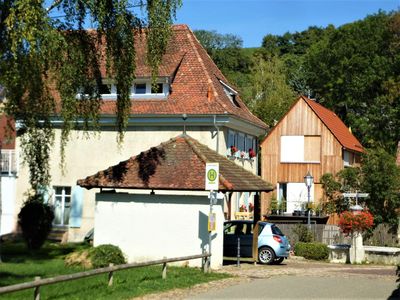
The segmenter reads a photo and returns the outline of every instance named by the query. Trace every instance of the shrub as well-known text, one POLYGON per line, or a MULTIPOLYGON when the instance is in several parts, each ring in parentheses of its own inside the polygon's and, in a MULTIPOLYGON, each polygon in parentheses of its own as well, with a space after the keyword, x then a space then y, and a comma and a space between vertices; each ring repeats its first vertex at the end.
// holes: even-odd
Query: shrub
POLYGON ((300 242, 308 243, 313 242, 314 238, 312 233, 305 225, 301 224, 297 224, 293 229, 293 233, 294 233, 297 235, 299 243, 300 242))
POLYGON ((104 245, 100 245, 92 249, 89 254, 93 268, 99 268, 109 266, 110 262, 116 265, 126 263, 126 260, 122 252, 119 247, 110 244, 106 244, 104 245))
POLYGON ((54 218, 54 214, 52 208, 47 204, 43 203, 42 199, 40 195, 34 195, 29 198, 24 204, 18 216, 18 223, 21 228, 23 237, 27 245, 28 249, 33 250, 39 249, 44 243, 52 227, 52 222, 54 218))
POLYGON ((322 243, 306 243, 300 242, 295 245, 294 251, 297 256, 301 256, 307 259, 320 260, 324 260, 328 258, 329 253, 327 245, 326 245, 322 243))
POLYGON ((73 252, 69 254, 65 257, 64 262, 66 266, 81 266, 88 269, 92 268, 92 264, 90 256, 90 251, 86 249, 87 250, 80 250, 73 252))

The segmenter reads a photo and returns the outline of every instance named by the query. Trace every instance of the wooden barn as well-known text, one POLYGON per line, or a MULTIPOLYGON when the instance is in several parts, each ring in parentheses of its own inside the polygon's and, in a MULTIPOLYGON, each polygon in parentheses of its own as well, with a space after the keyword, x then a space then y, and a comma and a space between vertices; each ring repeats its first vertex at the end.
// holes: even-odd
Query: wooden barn
POLYGON ((309 172, 315 179, 310 191, 310 199, 314 208, 318 207, 323 194, 322 186, 320 182, 321 176, 326 173, 334 174, 346 167, 350 167, 359 163, 363 147, 357 139, 335 113, 327 109, 315 101, 303 96, 301 96, 271 131, 261 143, 262 169, 261 175, 263 179, 273 184, 276 188, 276 192, 263 195, 261 204, 262 214, 271 214, 271 197, 276 197, 278 203, 284 204, 280 207, 285 211, 284 215, 288 216, 306 210, 308 195, 307 187, 304 182, 304 176, 309 172))

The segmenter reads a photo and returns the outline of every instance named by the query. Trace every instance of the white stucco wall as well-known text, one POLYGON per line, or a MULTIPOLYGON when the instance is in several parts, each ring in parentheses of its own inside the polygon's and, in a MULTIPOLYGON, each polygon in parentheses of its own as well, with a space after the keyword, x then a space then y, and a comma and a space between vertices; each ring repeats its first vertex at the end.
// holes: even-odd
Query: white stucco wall
MULTIPOLYGON (((110 128, 103 128, 100 133, 88 136, 79 131, 72 131, 71 136, 66 148, 65 167, 64 173, 60 166, 60 130, 56 128, 55 143, 51 157, 51 168, 50 173, 52 178, 51 186, 76 186, 77 180, 98 172, 140 153, 181 134, 184 126, 138 126, 136 127, 129 127, 125 134, 124 143, 120 146, 116 143, 117 136, 116 131, 110 128)), ((69 228, 68 235, 68 240, 73 242, 82 241, 86 233, 94 227, 95 194, 98 190, 85 190, 83 192, 83 207, 82 222, 80 228, 69 228)), ((217 150, 217 140, 216 129, 212 126, 187 126, 187 134, 212 149, 217 150)), ((18 213, 22 204, 25 199, 24 195, 29 188, 29 177, 28 168, 22 164, 22 157, 21 157, 15 197, 16 201, 14 212, 14 225, 16 222, 18 213)), ((227 128, 220 126, 218 143, 220 155, 226 156, 226 142, 227 128)), ((246 169, 257 174, 257 160, 251 161, 236 160, 235 162, 246 169)), ((20 146, 20 141, 17 137, 17 150, 20 146)))
POLYGON ((16 184, 16 178, 12 176, 2 176, 1 181, 1 213, 0 220, 1 222, 0 235, 7 234, 13 232, 15 225, 14 216, 15 206, 16 184))
MULTIPOLYGON (((130 262, 139 262, 160 259, 200 254, 208 249, 208 243, 209 237, 207 229, 207 223, 209 211, 209 200, 207 196, 180 195, 158 195, 156 190, 156 195, 119 193, 96 193, 95 228, 94 245, 111 244, 119 246, 130 262)), ((218 204, 213 206, 217 221, 216 230, 213 234, 211 268, 218 268, 222 266, 223 255, 223 211, 222 200, 219 200, 218 204)), ((201 267, 201 260, 190 260, 189 266, 201 267)))

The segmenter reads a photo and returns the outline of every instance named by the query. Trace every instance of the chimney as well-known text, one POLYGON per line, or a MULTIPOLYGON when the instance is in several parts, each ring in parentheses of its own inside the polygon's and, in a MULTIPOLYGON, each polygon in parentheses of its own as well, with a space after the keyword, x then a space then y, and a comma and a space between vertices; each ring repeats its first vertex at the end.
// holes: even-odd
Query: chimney
POLYGON ((208 102, 209 101, 213 100, 212 99, 212 88, 210 83, 208 86, 207 95, 208 102))

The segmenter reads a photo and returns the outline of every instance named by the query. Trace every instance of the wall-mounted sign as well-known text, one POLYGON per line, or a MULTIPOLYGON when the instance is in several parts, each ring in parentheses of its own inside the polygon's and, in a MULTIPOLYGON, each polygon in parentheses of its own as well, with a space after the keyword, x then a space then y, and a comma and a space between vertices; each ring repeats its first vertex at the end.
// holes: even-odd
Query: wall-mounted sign
POLYGON ((213 190, 217 191, 219 188, 219 163, 208 163, 206 164, 205 183, 205 190, 213 190))
POLYGON ((210 213, 208 219, 208 231, 210 232, 215 231, 216 227, 216 214, 214 213, 210 213))

